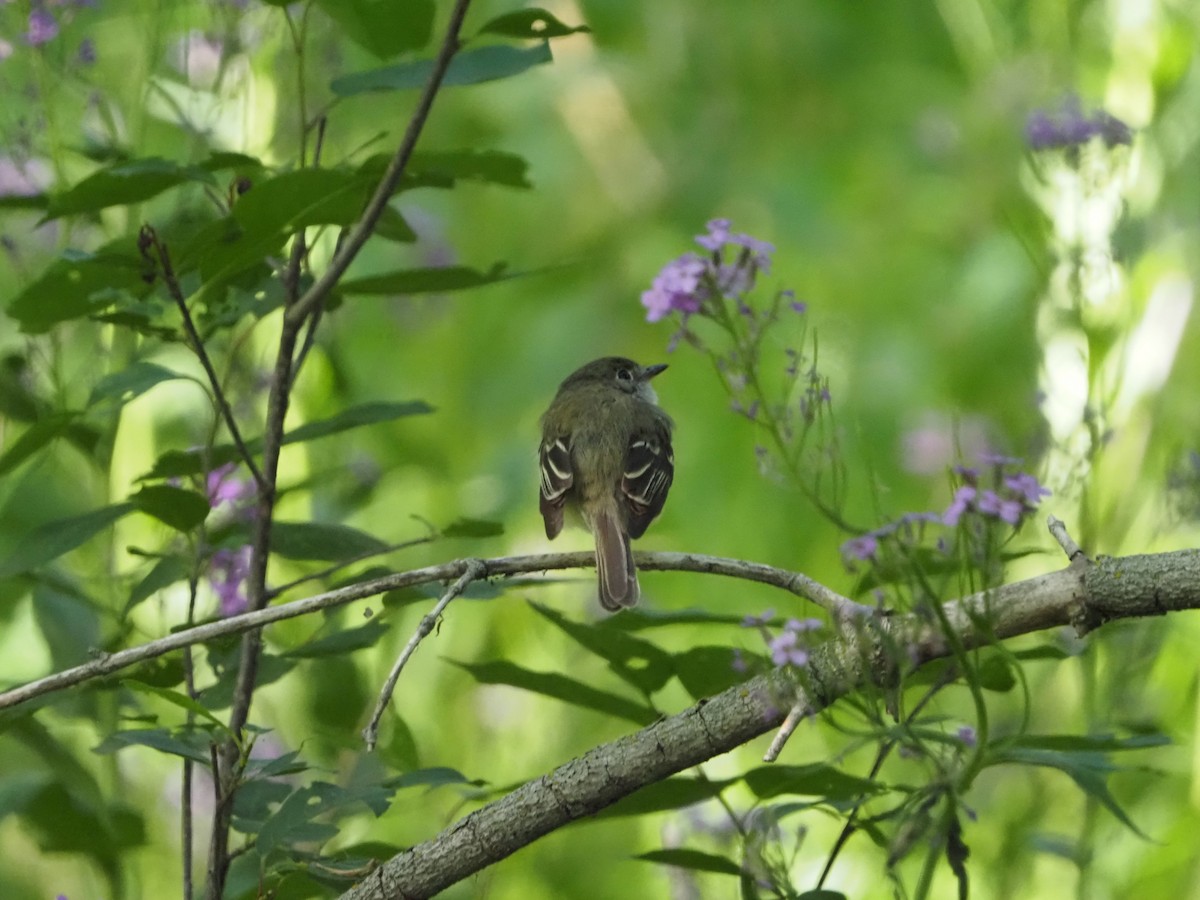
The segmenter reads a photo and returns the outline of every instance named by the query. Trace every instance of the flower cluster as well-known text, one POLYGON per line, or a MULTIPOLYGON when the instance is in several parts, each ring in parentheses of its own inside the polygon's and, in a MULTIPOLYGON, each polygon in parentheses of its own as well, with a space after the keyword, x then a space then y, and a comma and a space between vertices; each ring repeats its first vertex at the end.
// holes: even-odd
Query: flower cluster
POLYGON ((758 615, 747 615, 742 622, 743 627, 758 629, 767 645, 773 664, 778 667, 789 666, 800 668, 806 666, 809 660, 809 645, 805 636, 823 627, 823 622, 815 618, 801 619, 791 618, 786 621, 782 632, 773 635, 768 626, 775 616, 774 609, 769 609, 758 615))
MULTIPOLYGON (((234 548, 222 547, 215 550, 209 560, 208 582, 219 601, 220 614, 226 617, 239 614, 247 609, 248 603, 245 586, 250 571, 251 547, 247 544, 234 548)), ((246 521, 253 519, 256 509, 252 502, 256 494, 255 482, 237 474, 237 466, 232 462, 208 472, 205 481, 206 493, 211 510, 220 510, 231 518, 246 521)))
POLYGON ((642 293, 641 301, 647 312, 647 321, 656 322, 674 312, 681 312, 684 317, 705 311, 707 304, 723 299, 738 301, 753 288, 758 274, 769 272, 774 246, 743 233, 731 232, 729 219, 714 219, 707 223, 707 233, 696 237, 695 242, 708 252, 704 255, 689 252, 667 263, 655 278, 650 289, 642 293))
POLYGON ((927 526, 942 526, 956 528, 969 524, 972 520, 986 524, 998 522, 1017 528, 1038 508, 1042 499, 1052 493, 1031 474, 1017 469, 1022 461, 1016 458, 987 454, 980 458, 985 468, 960 466, 953 469, 960 482, 948 507, 942 513, 930 512, 908 513, 871 531, 846 541, 840 549, 848 565, 857 561, 870 562, 877 560, 883 540, 891 539, 914 545, 921 539, 927 526))
POLYGON ((1025 135, 1030 148, 1036 151, 1082 147, 1097 137, 1109 148, 1121 145, 1129 145, 1132 141, 1132 132, 1128 125, 1104 110, 1095 110, 1088 114, 1083 113, 1078 97, 1068 96, 1055 112, 1036 111, 1029 116, 1026 124, 1025 135))

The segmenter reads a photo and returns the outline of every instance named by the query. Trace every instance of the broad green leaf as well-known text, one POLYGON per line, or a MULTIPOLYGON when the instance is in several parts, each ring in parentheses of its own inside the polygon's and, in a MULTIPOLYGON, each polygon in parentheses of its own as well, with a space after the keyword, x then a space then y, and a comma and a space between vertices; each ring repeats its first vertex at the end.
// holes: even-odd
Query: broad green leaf
POLYGON ((257 850, 265 857, 275 848, 288 844, 315 842, 321 843, 338 834, 339 829, 328 821, 315 823, 314 818, 341 815, 360 805, 366 805, 377 817, 386 811, 394 790, 378 784, 365 784, 355 788, 345 788, 326 782, 317 782, 295 790, 263 824, 256 841, 257 850))
MULTIPOLYGON (((374 402, 361 404, 344 410, 326 419, 303 424, 287 433, 282 440, 285 445, 317 439, 356 428, 391 421, 408 416, 427 414, 435 410, 423 401, 403 402, 374 402)), ((261 444, 260 440, 254 442, 254 451, 258 449, 261 444)))
POLYGON ((668 653, 650 642, 609 627, 571 621, 556 610, 531 602, 533 609, 589 651, 606 660, 614 672, 643 692, 651 693, 663 687, 673 672, 672 659, 668 653))
POLYGON ((427 44, 431 36, 435 7, 433 0, 317 0, 317 5, 338 24, 346 36, 379 59, 388 59, 404 51, 419 49, 427 44))
POLYGON ((527 189, 533 187, 528 176, 529 162, 519 155, 497 150, 464 150, 460 151, 422 152, 415 153, 408 169, 418 177, 422 174, 436 173, 450 178, 451 182, 459 180, 471 180, 516 188, 527 189))
POLYGON ((21 538, 8 557, 0 565, 0 578, 34 570, 76 548, 134 509, 132 503, 122 503, 105 507, 83 514, 46 523, 21 538))
POLYGON ((124 610, 126 615, 136 606, 156 593, 185 579, 188 574, 188 564, 182 557, 171 555, 159 559, 147 574, 132 590, 124 610))
POLYGON ((112 206, 139 203, 180 184, 188 182, 199 182, 215 186, 215 181, 209 172, 199 166, 185 166, 160 158, 146 158, 119 162, 94 173, 66 191, 51 198, 45 220, 51 220, 63 216, 96 211, 112 206))
POLYGON ((126 678, 121 680, 121 684, 132 691, 157 697, 180 708, 190 712, 196 716, 210 721, 219 732, 224 732, 227 737, 233 735, 224 723, 204 706, 184 693, 152 685, 134 679, 126 678))
POLYGON ((87 406, 93 406, 105 400, 116 400, 121 403, 126 403, 144 393, 156 385, 165 381, 180 379, 189 377, 153 363, 139 360, 124 369, 101 378, 96 384, 90 394, 87 406))
POLYGON ((515 277, 506 273, 504 263, 498 263, 485 273, 469 267, 455 266, 398 270, 380 275, 345 280, 339 286, 345 294, 360 294, 377 295, 439 293, 479 287, 515 277))
POLYGON ((338 561, 380 552, 386 549, 388 545, 379 539, 346 525, 298 522, 276 522, 272 527, 271 549, 273 553, 287 559, 321 561, 338 561))
POLYGON ((479 779, 469 779, 459 771, 449 767, 430 767, 405 773, 387 781, 385 785, 394 790, 422 786, 432 789, 439 787, 458 784, 478 787, 486 785, 486 781, 479 779))
POLYGON ((441 530, 441 536, 449 538, 483 538, 499 536, 505 532, 502 523, 492 521, 467 518, 459 518, 441 530))
MULTIPOLYGON (((510 77, 537 65, 551 62, 553 58, 548 44, 544 41, 532 47, 520 48, 504 45, 489 46, 459 53, 452 61, 444 77, 443 86, 462 86, 510 77)), ((420 89, 428 82, 433 66, 433 60, 425 59, 342 76, 331 82, 331 91, 340 96, 351 96, 367 92, 420 89)))
POLYGON ((154 517, 180 532, 190 532, 204 521, 210 510, 209 500, 197 492, 164 484, 144 486, 128 499, 138 510, 154 517))
POLYGON ((722 780, 700 779, 685 777, 671 777, 638 790, 598 813, 596 818, 610 818, 642 815, 649 813, 678 809, 714 798, 737 779, 722 780))
POLYGON ((104 756, 132 746, 144 746, 161 752, 191 760, 206 767, 210 764, 209 748, 211 736, 200 730, 155 728, 157 729, 132 729, 109 733, 93 751, 104 756))
POLYGON ((734 666, 742 657, 730 646, 698 646, 674 655, 673 660, 674 672, 693 699, 700 700, 714 695, 734 685, 748 680, 750 673, 737 671, 734 666))
POLYGON ((1130 750, 1137 750, 1168 745, 1172 742, 1167 735, 1159 733, 1147 733, 1121 737, 1111 734, 1083 735, 1056 735, 1022 734, 996 742, 1004 748, 1013 747, 1061 752, 1099 753, 1130 750))
POLYGON ((94 603, 71 586, 64 590, 49 582, 37 582, 33 592, 33 609, 36 621, 49 649, 54 668, 62 669, 85 662, 100 645, 102 632, 99 613, 94 603))
POLYGON ((22 331, 31 334, 44 333, 57 324, 104 310, 118 297, 126 293, 143 293, 147 287, 143 277, 146 264, 135 256, 133 238, 127 238, 93 254, 72 253, 57 260, 47 268, 8 305, 7 315, 19 323, 22 331))
POLYGON ((29 427, 0 454, 0 475, 8 473, 45 446, 66 433, 76 421, 76 416, 71 413, 61 413, 44 418, 29 427))
POLYGON ((410 772, 421 769, 420 755, 413 732, 401 715, 390 711, 384 726, 386 737, 381 739, 376 749, 382 762, 393 770, 410 772))
MULTIPOLYGON (((138 481, 145 481, 184 477, 199 474, 205 470, 206 463, 212 469, 240 460, 240 454, 237 448, 231 445, 222 445, 209 450, 167 451, 159 455, 150 471, 139 477, 138 481)), ((261 441, 257 440, 248 443, 251 454, 257 452, 261 447, 261 441)))
POLYGON ((300 758, 300 751, 294 750, 277 757, 268 759, 253 757, 247 761, 244 777, 248 779, 265 779, 300 773, 306 771, 311 767, 300 758))
POLYGON ((339 656, 372 646, 378 642, 381 637, 388 633, 389 628, 376 617, 357 627, 343 629, 308 642, 288 651, 283 655, 293 658, 316 658, 334 655, 339 656))
POLYGON ((850 775, 826 764, 815 763, 806 765, 790 766, 762 766, 744 773, 743 779, 752 792, 760 799, 768 799, 779 795, 792 794, 823 797, 830 800, 853 800, 864 794, 879 793, 887 788, 873 780, 850 775))
POLYGON ((501 660, 487 663, 466 663, 451 661, 468 672, 478 681, 485 684, 504 684, 530 691, 608 715, 622 718, 643 726, 651 723, 660 717, 656 711, 621 696, 600 690, 558 673, 542 673, 529 670, 510 662, 501 660))
POLYGON ((733 875, 737 876, 742 874, 740 866, 725 857, 688 848, 666 848, 636 855, 632 858, 645 861, 669 865, 690 870, 733 875))
POLYGON ((491 20, 480 29, 479 34, 488 33, 517 38, 555 38, 581 32, 591 32, 588 26, 567 26, 550 13, 540 8, 528 8, 499 16, 491 20))
POLYGON ((102 803, 88 802, 59 782, 39 775, 30 776, 17 775, 0 781, 0 804, 7 803, 21 816, 23 829, 44 852, 87 854, 103 869, 115 872, 120 860, 134 848, 145 843, 144 823, 139 815, 117 801, 102 803))
MULTIPOLYGON (((628 631, 637 631, 681 624, 730 625, 741 626, 745 616, 715 613, 698 609, 670 610, 655 610, 639 607, 624 612, 621 616, 610 617, 605 626, 628 631)), ((781 625, 783 621, 782 617, 778 617, 767 625, 781 625)))
POLYGON ((847 900, 847 896, 839 891, 824 889, 812 889, 814 890, 805 891, 797 895, 796 900, 847 900))

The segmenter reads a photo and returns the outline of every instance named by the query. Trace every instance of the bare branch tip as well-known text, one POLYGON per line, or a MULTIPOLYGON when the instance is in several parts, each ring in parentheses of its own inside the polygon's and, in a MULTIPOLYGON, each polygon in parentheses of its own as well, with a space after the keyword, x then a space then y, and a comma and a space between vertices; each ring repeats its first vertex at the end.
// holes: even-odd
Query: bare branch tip
POLYGON ((1068 532, 1065 523, 1051 514, 1047 520, 1047 528, 1060 546, 1070 563, 1075 563, 1079 558, 1087 562, 1087 557, 1068 532))

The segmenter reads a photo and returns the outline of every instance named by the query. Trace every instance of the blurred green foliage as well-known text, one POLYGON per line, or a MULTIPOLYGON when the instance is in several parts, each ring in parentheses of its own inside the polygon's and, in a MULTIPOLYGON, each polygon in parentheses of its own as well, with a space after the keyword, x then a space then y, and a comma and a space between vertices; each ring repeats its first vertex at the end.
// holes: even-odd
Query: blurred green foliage
MULTIPOLYGON (((847 538, 791 487, 759 474, 756 425, 732 411, 718 373, 686 345, 667 356, 670 325, 646 325, 638 295, 717 216, 778 247, 766 288, 793 288, 806 303, 837 414, 848 477, 845 517, 864 526, 949 503, 948 466, 985 448, 1041 464, 1054 494, 1042 508, 1065 520, 1089 552, 1123 554, 1196 545, 1198 331, 1191 309, 1200 208, 1198 12, 1190 2, 844 4, 585 0, 548 6, 559 22, 591 28, 543 43, 515 40, 530 19, 506 19, 439 98, 395 211, 352 267, 297 384, 288 431, 307 429, 283 454, 279 517, 297 529, 270 571, 278 585, 379 542, 414 545, 330 577, 546 549, 535 505, 537 420, 561 378, 586 359, 613 353, 671 365, 658 394, 676 421, 676 487, 640 547, 737 556, 804 572, 844 593, 854 589, 838 548, 847 538), (1097 168, 1029 151, 1026 118, 1075 94, 1135 128, 1135 143, 1097 168), (1075 241, 1062 222, 1096 220, 1096 196, 1108 197, 1116 227, 1075 241)), ((0 688, 166 633, 184 620, 195 516, 164 489, 203 493, 202 466, 232 459, 169 304, 146 289, 135 237, 144 222, 168 237, 199 317, 247 438, 258 438, 281 294, 262 257, 281 252, 291 224, 349 224, 407 123, 415 93, 366 88, 417 84, 448 6, 430 2, 282 3, 108 1, 0 5, 2 321, 0 328, 0 688), (319 171, 297 167, 300 127, 327 114, 319 171), (70 300, 88 280, 124 293, 99 321, 70 300), (166 461, 182 483, 138 481, 166 461)), ((648 662, 678 667, 646 689, 613 662, 620 625, 571 632, 598 618, 590 574, 476 587, 456 603, 404 672, 376 754, 365 754, 358 734, 388 668, 438 591, 414 591, 271 627, 252 721, 265 730, 237 826, 298 849, 278 896, 308 896, 323 879, 300 855, 343 851, 347 867, 428 838, 473 805, 725 683, 728 648, 762 654, 758 634, 729 624, 674 624, 639 633, 648 662), (316 823, 295 811, 314 801, 348 814, 316 823)), ((1081 644, 1062 634, 1014 642, 1014 649, 1059 648, 1023 663, 1030 718, 1011 679, 988 693, 992 735, 1161 733, 1106 782, 1113 804, 1077 788, 1113 745, 1070 744, 1074 769, 1009 750, 961 800, 978 818, 961 822, 976 897, 1188 896, 1196 892, 1195 617, 1110 625, 1081 644), (1110 812, 1116 806, 1151 840, 1140 839, 1110 812)), ((183 729, 179 663, 169 659, 132 675, 175 696, 111 682, 51 698, 32 715, 0 714, 0 892, 5 898, 178 896, 180 756, 204 762, 212 721, 183 729)), ((445 894, 450 897, 731 895, 729 817, 713 802, 680 811, 596 819, 553 834, 445 894)), ((842 813, 869 773, 873 750, 851 708, 803 725, 782 760, 842 813)), ((677 573, 642 574, 648 610, 810 616, 802 602, 762 586, 677 573)), ((813 885, 840 829, 839 818, 787 809, 781 845, 804 839, 785 868, 800 889, 813 885)), ((860 834, 838 860, 831 883, 851 897, 892 897, 879 850, 860 834)), ((737 812, 774 793, 751 779, 763 748, 755 744, 705 766, 737 812)), ((1008 579, 1061 566, 1051 540, 1029 525, 1008 579)), ((197 653, 216 681, 203 706, 224 713, 235 644, 197 653)), ((973 715, 970 692, 955 685, 933 704, 949 735, 973 715)), ((212 805, 206 775, 195 772, 197 879, 212 805)), ((238 860, 229 896, 258 890, 257 856, 238 860)), ((478 0, 468 16, 468 34, 514 6, 478 0)), ((895 759, 885 778, 893 786, 925 778, 917 761, 895 759)), ((317 272, 333 251, 335 227, 313 240, 317 272)), ((202 581, 200 618, 217 614, 217 597, 202 581)), ((953 896, 952 872, 943 866, 934 893, 953 896)), ((590 540, 577 531, 557 543, 584 549, 590 540)), ((901 881, 917 878, 917 860, 900 863, 901 881)))

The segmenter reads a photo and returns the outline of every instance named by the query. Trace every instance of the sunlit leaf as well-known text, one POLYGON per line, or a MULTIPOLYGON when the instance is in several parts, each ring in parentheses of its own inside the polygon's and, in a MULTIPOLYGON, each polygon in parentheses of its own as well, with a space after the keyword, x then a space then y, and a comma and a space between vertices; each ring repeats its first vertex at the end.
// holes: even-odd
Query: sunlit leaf
POLYGON ((135 508, 133 504, 128 502, 104 507, 83 514, 54 521, 42 525, 20 538, 8 557, 0 563, 0 579, 35 569, 78 547, 135 508))
POLYGON ((504 528, 502 523, 492 521, 466 518, 460 518, 441 529, 441 536, 451 538, 484 538, 498 536, 504 534, 504 528))
POLYGON ((147 286, 144 279, 145 263, 134 255, 133 239, 129 238, 94 254, 72 253, 57 260, 44 270, 39 277, 18 294, 7 308, 7 315, 18 322, 23 332, 34 334, 44 333, 57 324, 104 310, 122 293, 141 293, 147 286))
POLYGON ((76 415, 69 413, 50 415, 30 426, 0 454, 0 475, 8 473, 45 446, 66 433, 76 421, 76 415))
MULTIPOLYGON (((317 439, 360 427, 391 421, 409 416, 427 414, 435 410, 423 401, 402 402, 378 402, 366 403, 350 407, 326 419, 303 424, 286 433, 283 439, 285 445, 317 439)), ((254 441, 254 450, 259 448, 261 441, 254 441)))
MULTIPOLYGON (((537 65, 551 62, 553 58, 548 43, 542 42, 534 46, 523 48, 506 45, 487 46, 457 54, 450 64, 443 81, 443 86, 462 86, 510 77, 537 65)), ((419 89, 425 87, 433 68, 433 60, 425 59, 343 76, 333 80, 331 90, 339 96, 351 96, 366 92, 419 89)))

